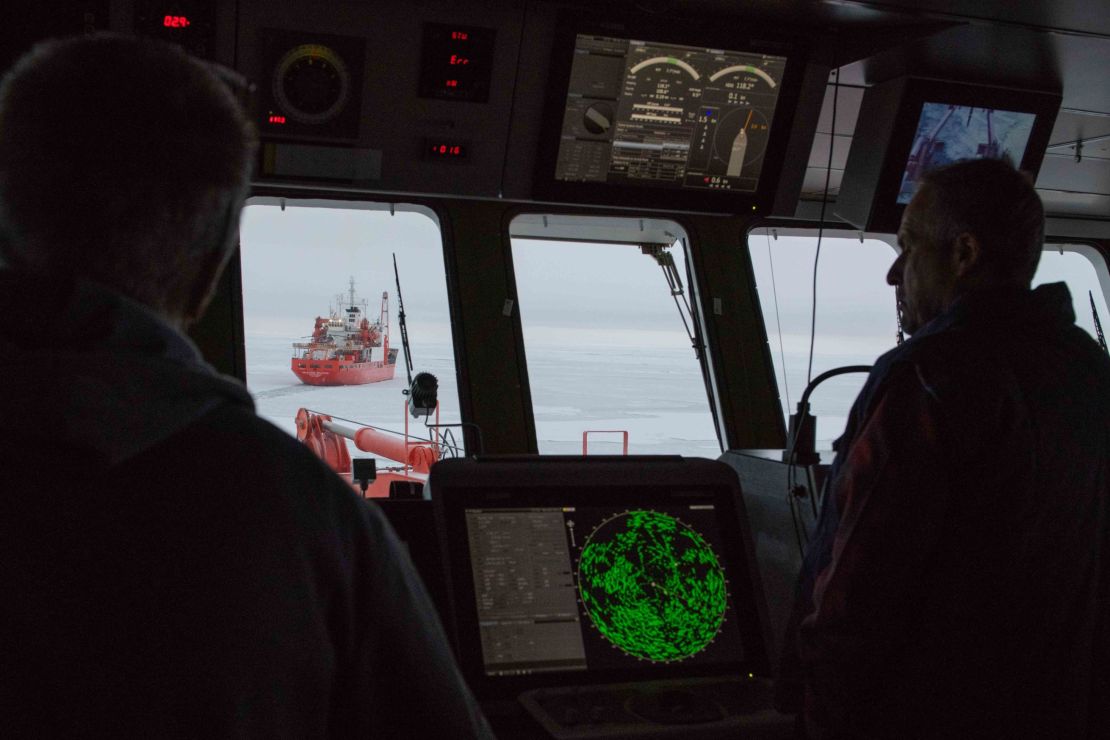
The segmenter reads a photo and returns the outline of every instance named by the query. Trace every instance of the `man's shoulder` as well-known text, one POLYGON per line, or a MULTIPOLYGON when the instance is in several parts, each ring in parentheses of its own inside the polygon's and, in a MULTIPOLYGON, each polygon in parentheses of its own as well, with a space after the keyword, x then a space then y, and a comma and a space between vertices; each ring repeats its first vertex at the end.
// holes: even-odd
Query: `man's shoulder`
POLYGON ((366 508, 351 486, 301 442, 258 415, 248 407, 236 404, 223 404, 183 428, 156 448, 144 453, 145 461, 139 465, 174 463, 181 465, 191 464, 184 478, 230 495, 256 501, 267 506, 279 505, 294 510, 302 517, 311 512, 331 520, 363 519, 366 508))

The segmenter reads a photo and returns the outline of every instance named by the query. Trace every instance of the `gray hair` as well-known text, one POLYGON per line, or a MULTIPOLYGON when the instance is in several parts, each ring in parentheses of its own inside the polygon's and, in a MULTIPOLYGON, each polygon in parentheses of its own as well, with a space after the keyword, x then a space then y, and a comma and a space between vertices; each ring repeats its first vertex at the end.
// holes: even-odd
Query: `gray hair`
POLYGON ((42 42, 20 60, 0 82, 0 257, 13 267, 96 280, 159 310, 180 310, 181 297, 199 262, 216 250, 227 250, 245 197, 257 143, 256 130, 229 85, 213 67, 166 43, 110 34, 42 42))

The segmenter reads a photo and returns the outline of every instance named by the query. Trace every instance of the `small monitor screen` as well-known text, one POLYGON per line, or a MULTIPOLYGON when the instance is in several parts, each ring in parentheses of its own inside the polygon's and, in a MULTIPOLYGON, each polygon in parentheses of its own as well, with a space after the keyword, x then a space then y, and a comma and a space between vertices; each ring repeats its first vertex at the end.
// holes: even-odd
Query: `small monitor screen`
POLYGON ((925 173, 942 165, 962 160, 984 158, 1008 159, 1015 167, 1021 165, 1037 114, 928 102, 924 102, 897 198, 897 204, 908 204, 917 189, 919 180, 925 173))
POLYGON ((683 189, 707 189, 749 193, 757 191, 787 59, 783 56, 705 48, 581 34, 577 35, 555 169, 556 180, 683 189))
POLYGON ((722 528, 713 503, 641 507, 578 506, 517 508, 467 508, 465 517, 483 666, 486 676, 513 676, 555 671, 617 670, 658 665, 733 663, 743 660, 742 644, 723 551, 722 528))

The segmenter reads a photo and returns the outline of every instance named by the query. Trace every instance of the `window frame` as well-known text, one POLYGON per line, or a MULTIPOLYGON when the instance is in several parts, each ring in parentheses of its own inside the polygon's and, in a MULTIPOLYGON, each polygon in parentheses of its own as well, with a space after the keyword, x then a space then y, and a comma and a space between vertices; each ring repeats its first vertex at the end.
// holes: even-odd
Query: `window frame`
MULTIPOLYGON (((707 330, 701 287, 696 266, 696 232, 680 214, 661 213, 649 215, 625 212, 583 213, 580 209, 552 207, 546 209, 539 203, 511 210, 505 218, 505 235, 508 247, 506 260, 509 268, 511 297, 520 305, 512 246, 513 238, 541 241, 636 245, 647 243, 658 244, 663 242, 634 240, 627 236, 616 238, 621 234, 667 235, 682 248, 685 267, 686 292, 692 316, 691 327, 699 353, 698 359, 704 390, 719 448, 723 451, 727 449, 717 374, 720 367, 710 334, 707 330), (596 236, 589 236, 589 227, 600 228, 607 225, 615 226, 596 236), (672 234, 663 227, 664 223, 678 226, 679 234, 672 234), (522 218, 528 230, 513 228, 522 218), (536 231, 540 223, 551 235, 536 231)), ((520 309, 514 311, 518 355, 522 361, 521 374, 525 392, 524 403, 531 434, 530 449, 538 455, 538 438, 520 309)))
MULTIPOLYGON (((398 213, 415 213, 429 218, 440 235, 440 251, 444 268, 452 349, 456 373, 455 381, 460 420, 464 426, 469 425, 469 398, 464 396, 464 392, 470 392, 466 366, 460 359, 462 343, 458 329, 458 301, 457 280, 453 273, 447 219, 440 204, 433 200, 417 197, 398 199, 385 198, 377 194, 316 189, 284 188, 268 186, 257 186, 252 188, 242 207, 258 205, 277 206, 283 210, 288 204, 300 207, 387 212, 392 216, 398 213)), ((245 386, 247 381, 246 344, 242 277, 241 222, 238 228, 236 249, 223 279, 230 279, 235 318, 233 330, 235 349, 235 375, 245 386)), ((461 434, 466 453, 472 455, 471 434, 461 434)))

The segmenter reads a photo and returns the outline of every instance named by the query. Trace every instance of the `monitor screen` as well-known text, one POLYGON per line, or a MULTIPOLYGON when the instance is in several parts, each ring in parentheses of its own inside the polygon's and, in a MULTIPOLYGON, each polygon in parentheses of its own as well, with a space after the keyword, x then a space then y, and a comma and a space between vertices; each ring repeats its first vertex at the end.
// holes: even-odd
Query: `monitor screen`
POLYGON ((962 106, 931 102, 924 102, 897 197, 897 204, 907 205, 917 190, 919 179, 929 171, 946 164, 962 160, 984 158, 1008 159, 1014 166, 1021 166, 1036 117, 1035 113, 1010 111, 981 107, 962 106))
POLYGON ((787 60, 784 56, 624 39, 590 34, 577 34, 562 122, 554 176, 557 181, 694 190, 714 190, 739 193, 757 192, 787 60))
POLYGON ((720 513, 709 496, 700 502, 658 503, 640 508, 615 505, 587 505, 466 508, 464 514, 482 662, 486 676, 517 676, 560 671, 616 671, 661 666, 707 666, 738 663, 744 659, 741 635, 729 581, 720 513))

